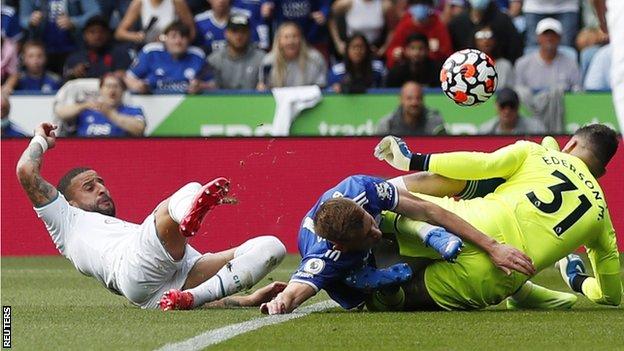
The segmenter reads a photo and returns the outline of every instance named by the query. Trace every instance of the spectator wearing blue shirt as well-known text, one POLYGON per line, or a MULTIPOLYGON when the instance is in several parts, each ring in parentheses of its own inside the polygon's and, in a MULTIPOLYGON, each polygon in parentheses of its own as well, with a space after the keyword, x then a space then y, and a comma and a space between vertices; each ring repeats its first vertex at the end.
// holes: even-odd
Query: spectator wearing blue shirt
POLYGON ((178 21, 168 26, 164 33, 165 35, 164 43, 152 43, 145 46, 125 76, 126 82, 131 91, 138 93, 146 93, 155 89, 177 92, 197 93, 204 88, 206 84, 200 80, 205 67, 205 54, 200 48, 189 45, 191 39, 189 27, 178 21))
POLYGON ((295 22, 301 29, 307 42, 318 50, 327 58, 328 54, 328 33, 326 24, 331 10, 331 0, 262 0, 261 15, 267 19, 272 19, 272 27, 275 32, 284 22, 295 22))
POLYGON ((258 47, 265 50, 270 49, 270 31, 269 26, 261 14, 261 10, 262 0, 233 0, 232 6, 243 14, 249 18, 252 31, 252 37, 253 41, 258 43, 258 47))
POLYGON ((9 118, 10 110, 10 103, 7 95, 2 94, 1 99, 1 104, 0 108, 1 110, 1 134, 2 138, 9 137, 25 137, 26 135, 24 131, 23 131, 12 122, 11 122, 9 118))
POLYGON ((23 69, 20 73, 18 81, 15 90, 21 90, 40 91, 45 93, 49 93, 58 90, 61 85, 61 78, 55 74, 45 70, 46 60, 47 60, 45 50, 43 43, 36 41, 28 41, 23 45, 21 58, 22 56, 23 69))
POLYGON ((211 9, 195 16, 196 34, 195 44, 203 48, 205 52, 209 54, 225 47, 225 31, 231 11, 231 0, 208 0, 211 9))
POLYGON ((48 56, 48 66, 50 70, 60 74, 66 57, 77 48, 75 34, 81 31, 88 19, 101 13, 96 0, 21 0, 20 5, 20 23, 23 28, 28 28, 30 39, 39 39, 44 42, 48 56))
POLYGON ((328 80, 328 84, 332 90, 338 93, 365 93, 368 88, 378 87, 382 86, 385 70, 383 63, 372 58, 373 54, 369 44, 365 36, 361 34, 356 34, 347 39, 345 61, 337 64, 332 67, 328 80))
POLYGON ((16 10, 14 7, 2 4, 0 8, 1 12, 1 18, 0 22, 2 33, 4 36, 16 42, 21 40, 23 36, 23 32, 19 22, 19 19, 17 15, 16 10))
POLYGON ((584 89, 589 90, 598 91, 611 90, 611 78, 610 74, 611 70, 611 58, 612 52, 611 45, 607 44, 599 49, 593 57, 590 64, 585 77, 584 78, 584 89))
POLYGON ((95 137, 100 136, 113 137, 142 136, 146 126, 145 118, 141 108, 124 104, 123 99, 126 88, 125 84, 121 78, 112 73, 106 73, 100 80, 100 88, 98 100, 79 103, 68 106, 61 111, 57 109, 57 114, 64 122, 76 122, 76 136, 85 137, 95 137))

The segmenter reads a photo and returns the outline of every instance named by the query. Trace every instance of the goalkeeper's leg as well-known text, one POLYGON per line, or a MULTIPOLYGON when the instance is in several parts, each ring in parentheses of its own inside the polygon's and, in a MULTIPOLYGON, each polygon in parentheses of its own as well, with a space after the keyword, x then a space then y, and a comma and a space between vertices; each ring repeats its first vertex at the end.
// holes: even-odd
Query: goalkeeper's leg
POLYGON ((531 282, 532 281, 527 281, 519 290, 507 299, 507 309, 569 309, 576 303, 577 299, 576 295, 568 293, 551 290, 531 282))

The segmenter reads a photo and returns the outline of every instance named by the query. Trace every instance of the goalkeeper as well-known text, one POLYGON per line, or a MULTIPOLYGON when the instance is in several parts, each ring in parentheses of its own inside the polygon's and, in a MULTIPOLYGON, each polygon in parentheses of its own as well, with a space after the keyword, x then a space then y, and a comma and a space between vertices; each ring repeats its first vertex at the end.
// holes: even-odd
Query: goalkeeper
MULTIPOLYGON (((607 305, 620 305, 622 291, 619 259, 615 233, 611 222, 604 195, 596 179, 606 173, 606 166, 617 150, 618 139, 616 133, 605 125, 593 124, 579 129, 560 152, 528 141, 520 141, 491 153, 457 152, 438 154, 412 154, 402 140, 394 137, 385 137, 375 149, 375 155, 401 170, 428 171, 441 176, 411 175, 402 178, 404 187, 413 192, 436 187, 438 196, 452 195, 471 185, 472 181, 499 177, 505 180, 494 192, 482 198, 456 201, 452 198, 417 195, 453 212, 498 241, 518 248, 529 256, 539 271, 561 260, 564 279, 573 290, 584 295, 595 303, 607 305), (586 276, 582 262, 567 256, 581 246, 585 246, 594 271, 594 277, 586 276)), ((499 303, 506 297, 513 295, 517 302, 535 303, 526 297, 541 299, 532 292, 534 286, 527 284, 527 277, 517 273, 505 275, 494 268, 483 253, 468 244, 454 265, 438 261, 426 267, 420 277, 421 283, 414 284, 413 291, 407 293, 419 301, 408 302, 411 308, 426 306, 447 309, 476 309, 499 303)), ((409 220, 387 212, 386 222, 394 220, 398 240, 401 254, 405 256, 427 257, 429 252, 410 235, 409 220)))

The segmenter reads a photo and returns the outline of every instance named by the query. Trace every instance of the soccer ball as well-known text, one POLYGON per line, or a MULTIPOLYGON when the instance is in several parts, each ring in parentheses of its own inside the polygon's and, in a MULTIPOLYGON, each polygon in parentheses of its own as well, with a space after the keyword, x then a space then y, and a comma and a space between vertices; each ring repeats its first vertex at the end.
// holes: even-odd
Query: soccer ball
POLYGON ((457 104, 463 106, 474 106, 482 103, 486 101, 492 96, 496 89, 497 85, 497 73, 495 69, 493 60, 487 54, 475 49, 464 49, 453 54, 444 62, 440 74, 441 87, 444 93, 457 104))

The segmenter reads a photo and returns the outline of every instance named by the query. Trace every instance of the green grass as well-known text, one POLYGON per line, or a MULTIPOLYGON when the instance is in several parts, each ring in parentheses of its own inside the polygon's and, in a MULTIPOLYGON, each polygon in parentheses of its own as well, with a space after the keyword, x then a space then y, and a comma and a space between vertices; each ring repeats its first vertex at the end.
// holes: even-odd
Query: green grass
MULTIPOLYGON (((610 308, 598 306, 581 297, 572 311, 506 311, 502 305, 484 311, 470 312, 371 313, 365 312, 346 312, 338 309, 317 313, 281 324, 262 328, 215 346, 218 350, 306 350, 323 349, 346 350, 400 350, 404 349, 427 350, 532 350, 603 350, 624 348, 624 307, 610 308)), ((176 311, 171 313, 141 310, 132 306, 123 298, 110 293, 93 280, 78 273, 67 260, 60 257, 41 257, 37 258, 2 258, 2 305, 12 305, 12 342, 15 350, 150 350, 171 342, 184 340, 207 330, 260 317, 257 309, 176 311)), ((557 289, 566 289, 556 270, 548 269, 533 279, 538 284, 557 289)), ((299 261, 297 256, 289 256, 277 270, 270 275, 270 279, 287 280, 299 261)), ((311 302, 327 299, 323 292, 311 302)))

